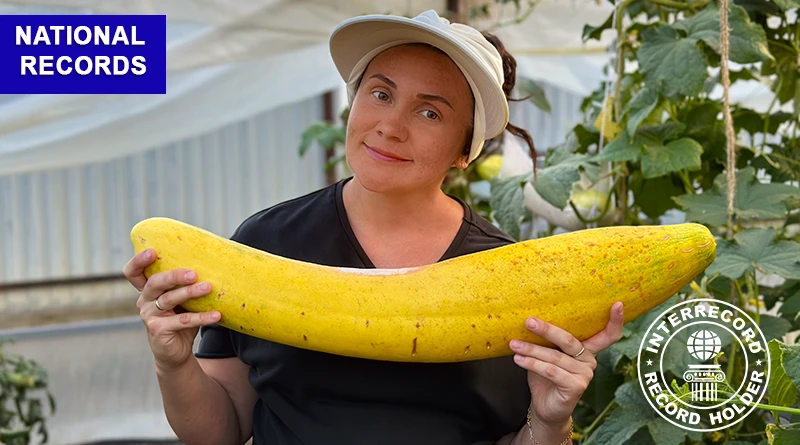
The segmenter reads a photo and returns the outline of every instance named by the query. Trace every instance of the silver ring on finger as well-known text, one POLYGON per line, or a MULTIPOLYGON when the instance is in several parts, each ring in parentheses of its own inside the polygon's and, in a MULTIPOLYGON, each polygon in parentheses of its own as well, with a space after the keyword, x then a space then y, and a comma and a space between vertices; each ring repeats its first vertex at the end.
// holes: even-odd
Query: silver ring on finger
POLYGON ((156 308, 160 311, 165 311, 166 309, 162 307, 161 306, 159 302, 158 298, 154 300, 156 308))

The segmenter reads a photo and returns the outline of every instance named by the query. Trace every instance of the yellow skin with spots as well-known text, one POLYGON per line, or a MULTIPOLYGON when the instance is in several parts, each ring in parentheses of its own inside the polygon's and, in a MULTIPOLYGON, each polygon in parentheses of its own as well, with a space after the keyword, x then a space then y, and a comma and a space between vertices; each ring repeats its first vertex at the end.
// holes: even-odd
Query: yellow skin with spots
POLYGON ((136 253, 154 247, 159 258, 145 270, 145 276, 182 267, 196 270, 199 281, 208 281, 213 287, 209 294, 181 305, 191 312, 220 311, 220 325, 257 337, 297 347, 360 358, 413 362, 454 362, 510 355, 509 340, 518 339, 548 346, 554 345, 525 328, 526 317, 533 316, 560 327, 582 341, 601 331, 609 321, 610 309, 616 300, 624 303, 626 322, 633 320, 668 299, 712 263, 716 252, 715 239, 705 226, 691 223, 665 226, 609 227, 585 230, 521 242, 420 267, 403 269, 352 269, 323 266, 280 257, 229 240, 193 226, 167 218, 151 218, 138 223, 130 233, 136 253))

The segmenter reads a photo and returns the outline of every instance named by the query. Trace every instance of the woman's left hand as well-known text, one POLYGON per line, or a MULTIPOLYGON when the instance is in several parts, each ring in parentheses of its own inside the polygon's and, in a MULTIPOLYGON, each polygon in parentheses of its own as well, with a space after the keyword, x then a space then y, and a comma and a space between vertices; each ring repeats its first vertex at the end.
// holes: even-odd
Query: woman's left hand
POLYGON ((587 388, 594 375, 597 364, 594 356, 622 338, 622 327, 624 323, 622 303, 617 301, 612 307, 609 322, 603 331, 582 342, 566 331, 560 328, 531 317, 526 322, 526 327, 532 332, 548 340, 561 350, 512 339, 510 345, 515 354, 514 359, 517 364, 528 371, 528 382, 532 398, 532 418, 540 425, 562 425, 568 421, 581 397, 587 388), (583 348, 583 352, 576 357, 583 348))

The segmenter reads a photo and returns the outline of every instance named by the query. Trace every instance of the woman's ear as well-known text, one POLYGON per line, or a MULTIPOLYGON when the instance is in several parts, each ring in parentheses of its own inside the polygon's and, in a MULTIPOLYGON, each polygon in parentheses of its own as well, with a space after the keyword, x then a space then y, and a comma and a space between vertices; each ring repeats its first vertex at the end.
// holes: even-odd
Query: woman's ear
POLYGON ((463 155, 456 159, 456 167, 460 169, 465 170, 468 166, 468 156, 464 155, 463 155))

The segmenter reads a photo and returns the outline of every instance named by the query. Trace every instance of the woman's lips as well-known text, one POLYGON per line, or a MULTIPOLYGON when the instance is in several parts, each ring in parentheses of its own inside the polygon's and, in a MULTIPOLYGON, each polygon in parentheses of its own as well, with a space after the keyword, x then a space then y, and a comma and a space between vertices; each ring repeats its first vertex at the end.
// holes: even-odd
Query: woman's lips
POLYGON ((391 154, 384 152, 380 151, 365 144, 364 145, 367 151, 373 158, 383 161, 388 162, 408 162, 409 160, 397 157, 391 154))

